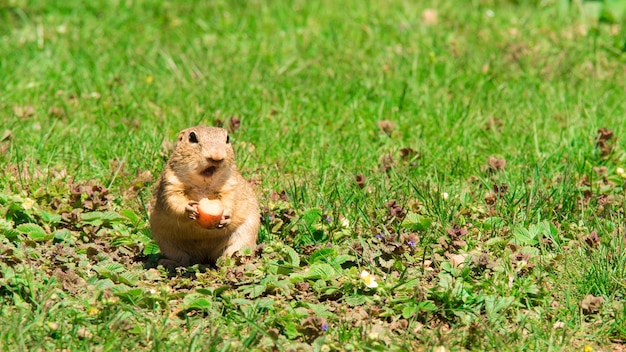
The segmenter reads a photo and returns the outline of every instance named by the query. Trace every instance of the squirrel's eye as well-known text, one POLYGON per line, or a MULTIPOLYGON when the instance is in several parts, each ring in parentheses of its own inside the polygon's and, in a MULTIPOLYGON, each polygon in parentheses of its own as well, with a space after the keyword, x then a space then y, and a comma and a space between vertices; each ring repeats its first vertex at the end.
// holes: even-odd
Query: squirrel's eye
POLYGON ((231 136, 227 135, 226 143, 228 143, 226 144, 230 143, 230 137, 231 136))
POLYGON ((198 143, 198 141, 197 136, 195 132, 191 132, 189 135, 189 142, 192 143, 198 143))

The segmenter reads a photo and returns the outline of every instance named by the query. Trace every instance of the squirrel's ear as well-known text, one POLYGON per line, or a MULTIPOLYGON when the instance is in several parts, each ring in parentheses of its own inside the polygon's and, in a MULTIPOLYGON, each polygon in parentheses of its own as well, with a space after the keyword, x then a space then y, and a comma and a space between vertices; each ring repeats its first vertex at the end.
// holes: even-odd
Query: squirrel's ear
POLYGON ((178 135, 178 141, 182 141, 184 137, 185 132, 180 132, 178 135))

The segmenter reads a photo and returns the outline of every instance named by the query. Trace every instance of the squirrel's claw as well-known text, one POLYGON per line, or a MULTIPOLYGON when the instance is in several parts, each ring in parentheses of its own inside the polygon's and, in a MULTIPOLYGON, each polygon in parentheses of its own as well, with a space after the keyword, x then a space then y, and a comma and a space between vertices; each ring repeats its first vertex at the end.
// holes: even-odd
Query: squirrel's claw
POLYGON ((185 213, 188 218, 192 220, 196 220, 199 216, 199 214, 197 206, 198 202, 192 201, 187 204, 185 208, 185 213))
POLYGON ((223 213, 222 217, 219 224, 218 223, 218 228, 221 228, 226 227, 232 222, 230 214, 223 213))

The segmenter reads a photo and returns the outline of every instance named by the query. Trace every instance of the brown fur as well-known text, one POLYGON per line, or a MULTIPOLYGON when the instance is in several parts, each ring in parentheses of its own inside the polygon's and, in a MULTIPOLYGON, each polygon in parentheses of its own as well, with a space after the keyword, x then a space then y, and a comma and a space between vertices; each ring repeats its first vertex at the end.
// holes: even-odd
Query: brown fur
POLYGON ((241 176, 236 167, 234 154, 231 143, 227 143, 228 133, 225 129, 212 127, 197 126, 183 130, 179 134, 175 149, 155 186, 150 211, 150 224, 153 237, 168 260, 161 261, 167 265, 188 265, 198 263, 211 263, 221 256, 229 256, 246 246, 255 249, 259 225, 259 204, 251 185, 241 176), (212 199, 220 199, 224 208, 224 212, 219 227, 212 229, 206 229, 199 226, 195 220, 198 215, 196 202, 205 197, 212 199), (190 138, 193 132, 196 138, 190 138))

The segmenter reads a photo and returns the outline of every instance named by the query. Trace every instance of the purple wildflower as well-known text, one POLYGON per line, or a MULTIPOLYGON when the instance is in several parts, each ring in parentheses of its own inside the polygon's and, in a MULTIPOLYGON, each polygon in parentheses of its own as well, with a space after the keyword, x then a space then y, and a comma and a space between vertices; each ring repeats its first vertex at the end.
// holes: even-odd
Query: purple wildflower
POLYGON ((322 331, 324 332, 328 331, 329 327, 328 323, 327 322, 323 322, 325 323, 322 323, 321 328, 322 331))

